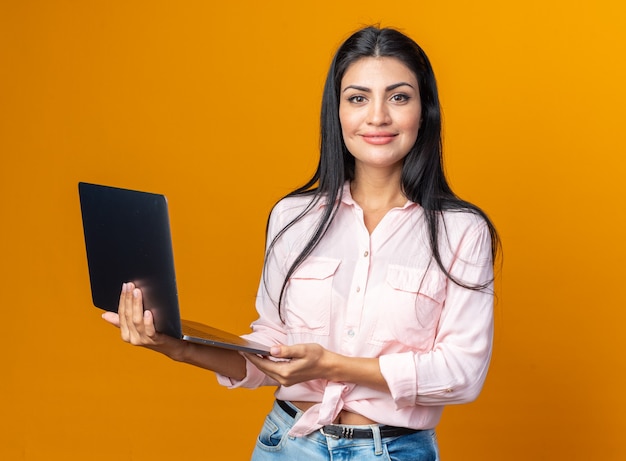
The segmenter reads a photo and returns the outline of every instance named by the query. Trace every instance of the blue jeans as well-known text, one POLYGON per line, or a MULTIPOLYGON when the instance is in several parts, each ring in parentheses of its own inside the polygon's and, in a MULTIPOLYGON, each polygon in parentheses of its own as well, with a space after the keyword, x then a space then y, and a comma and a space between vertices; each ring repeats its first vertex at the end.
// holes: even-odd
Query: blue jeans
POLYGON ((348 426, 356 428, 373 428, 374 438, 360 439, 334 438, 323 434, 318 430, 304 437, 291 437, 286 434, 303 412, 299 411, 294 419, 289 415, 274 402, 274 407, 266 419, 258 438, 252 457, 252 461, 365 461, 439 461, 438 447, 434 430, 425 430, 402 436, 381 438, 377 426, 348 426))

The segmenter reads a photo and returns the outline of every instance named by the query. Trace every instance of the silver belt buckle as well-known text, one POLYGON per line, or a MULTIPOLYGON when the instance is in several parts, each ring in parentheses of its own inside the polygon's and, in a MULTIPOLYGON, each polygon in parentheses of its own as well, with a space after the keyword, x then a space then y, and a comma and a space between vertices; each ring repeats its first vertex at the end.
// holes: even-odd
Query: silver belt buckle
POLYGON ((328 434, 324 431, 324 427, 323 427, 319 429, 321 430, 320 431, 324 436, 333 438, 334 439, 338 439, 341 438, 337 435, 333 434, 328 434))
POLYGON ((334 439, 338 439, 343 438, 348 439, 352 439, 353 437, 354 428, 350 427, 341 426, 341 434, 339 435, 333 434, 329 434, 324 431, 324 427, 320 428, 320 432, 325 436, 330 437, 334 439))

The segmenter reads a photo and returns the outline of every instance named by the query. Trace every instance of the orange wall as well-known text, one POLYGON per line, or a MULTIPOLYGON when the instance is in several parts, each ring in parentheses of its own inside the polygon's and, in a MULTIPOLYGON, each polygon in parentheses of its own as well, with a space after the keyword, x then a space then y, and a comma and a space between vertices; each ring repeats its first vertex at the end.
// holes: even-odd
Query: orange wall
POLYGON ((265 219, 273 200, 302 182, 315 167, 319 102, 322 83, 333 50, 348 33, 363 24, 377 22, 402 28, 424 45, 437 71, 445 114, 447 164, 452 184, 461 195, 483 206, 496 221, 504 242, 504 265, 498 284, 497 331, 493 364, 484 392, 476 403, 448 409, 438 431, 444 460, 592 460, 623 460, 626 405, 623 334, 626 312, 622 288, 625 261, 623 191, 625 174, 624 111, 626 104, 626 8, 621 0, 504 2, 500 1, 317 1, 308 6, 289 1, 4 1, 0 2, 0 177, 2 299, 0 460, 161 460, 188 457, 247 459, 272 398, 270 389, 229 391, 218 386, 213 375, 123 344, 91 305, 76 186, 79 180, 164 192, 169 196, 183 314, 243 333, 254 316, 253 303, 262 260, 265 219))

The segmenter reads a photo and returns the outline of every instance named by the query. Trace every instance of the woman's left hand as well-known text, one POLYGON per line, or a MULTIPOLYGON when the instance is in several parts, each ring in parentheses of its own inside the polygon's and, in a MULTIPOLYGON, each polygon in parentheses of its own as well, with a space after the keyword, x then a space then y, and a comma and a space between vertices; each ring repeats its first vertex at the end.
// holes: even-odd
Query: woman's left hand
POLYGON ((271 348, 272 358, 258 356, 253 354, 245 353, 245 357, 260 370, 283 386, 288 386, 315 379, 325 379, 330 380, 335 361, 339 355, 329 351, 318 344, 299 344, 291 346, 275 346, 271 348), (276 358, 281 360, 271 360, 276 358))

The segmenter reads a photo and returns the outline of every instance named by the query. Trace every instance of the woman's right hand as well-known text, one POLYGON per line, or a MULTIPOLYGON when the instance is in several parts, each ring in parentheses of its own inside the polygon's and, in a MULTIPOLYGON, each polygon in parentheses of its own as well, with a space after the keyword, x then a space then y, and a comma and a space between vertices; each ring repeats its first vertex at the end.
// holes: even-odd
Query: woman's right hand
POLYGON ((117 312, 104 312, 102 318, 120 329, 122 339, 131 344, 148 348, 164 354, 175 361, 184 362, 219 373, 237 380, 243 380, 246 375, 246 366, 245 359, 237 351, 201 345, 175 338, 156 331, 151 311, 144 310, 141 290, 135 287, 134 283, 124 283, 117 312))
POLYGON ((176 352, 182 353, 184 346, 183 341, 158 332, 156 330, 152 313, 148 310, 144 310, 141 290, 131 282, 123 284, 117 313, 113 312, 106 312, 102 315, 103 319, 112 324, 120 329, 122 340, 131 344, 156 350, 176 359, 176 352))

